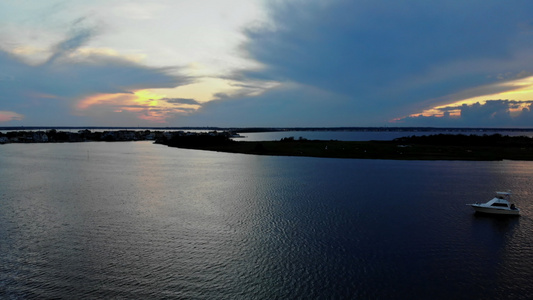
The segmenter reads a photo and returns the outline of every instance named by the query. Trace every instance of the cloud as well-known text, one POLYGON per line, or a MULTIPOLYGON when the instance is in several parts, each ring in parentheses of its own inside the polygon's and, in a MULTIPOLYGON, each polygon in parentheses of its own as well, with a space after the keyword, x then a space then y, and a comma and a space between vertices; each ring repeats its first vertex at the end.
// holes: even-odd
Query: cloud
MULTIPOLYGON (((59 58, 65 58, 69 54, 75 51, 90 40, 94 33, 94 30, 90 28, 83 28, 70 36, 70 37, 64 40, 59 43, 54 47, 52 56, 48 60, 46 63, 49 64, 53 63, 59 58)), ((79 20, 74 23, 82 22, 79 20)))
POLYGON ((14 112, 8 111, 0 111, 0 122, 5 122, 15 120, 22 120, 24 117, 21 115, 14 112))
POLYGON ((160 101, 164 101, 171 104, 181 104, 196 105, 200 105, 202 104, 193 99, 185 98, 161 98, 160 101))
MULTIPOLYGON (((338 0, 334 1, 278 1, 270 3, 271 21, 267 26, 249 29, 246 33, 249 40, 243 47, 249 56, 261 64, 262 68, 245 72, 241 75, 249 79, 296 83, 302 86, 312 86, 319 89, 352 98, 344 109, 352 111, 352 118, 364 118, 370 114, 379 121, 409 114, 436 104, 444 96, 483 86, 490 90, 492 84, 533 72, 533 60, 527 58, 532 49, 531 34, 530 19, 533 12, 533 3, 523 2, 516 4, 492 0, 426 2, 422 1, 366 1, 338 0), (498 78, 499 74, 507 74, 508 78, 498 78)), ((481 94, 489 92, 480 89, 481 94)), ((303 106, 306 99, 300 99, 303 106)))
POLYGON ((248 94, 228 95, 218 94, 218 99, 204 103, 198 110, 171 121, 177 126, 214 126, 237 127, 293 127, 324 126, 364 126, 366 120, 353 118, 350 110, 345 109, 349 99, 342 95, 335 94, 308 86, 303 86, 295 84, 288 84, 270 89, 259 95, 252 96, 248 94))
POLYGON ((478 102, 470 105, 465 104, 458 106, 451 106, 439 109, 443 112, 443 116, 415 116, 403 118, 397 122, 398 125, 413 126, 453 127, 513 127, 517 128, 522 127, 533 127, 533 101, 493 100, 489 100, 482 104, 478 102), (449 112, 459 112, 459 115, 453 115, 449 112))
MULTIPOLYGON (((72 116, 72 111, 81 100, 92 95, 109 94, 131 94, 135 91, 144 89, 171 88, 191 83, 194 79, 184 75, 180 75, 181 69, 177 67, 148 67, 116 55, 111 56, 96 52, 83 53, 78 51, 80 47, 90 40, 94 31, 89 29, 76 31, 70 36, 53 47, 53 54, 43 63, 36 65, 26 64, 21 58, 0 50, 0 91, 0 108, 26 116, 25 121, 30 122, 50 122, 45 116, 49 109, 53 115, 62 114, 66 116, 72 116)), ((98 103, 105 106, 105 102, 98 103)), ((78 110, 77 116, 81 115, 78 110)))
MULTIPOLYGON (((196 13, 187 13, 179 19, 170 14, 171 1, 154 4, 152 11, 140 4, 122 6, 122 2, 73 5, 56 13, 60 24, 66 19, 80 17, 66 26, 67 37, 58 42, 58 25, 32 31, 17 47, 1 45, 9 39, 0 39, 0 110, 20 116, 7 121, 48 124, 61 121, 69 125, 76 122, 121 122, 138 125, 134 116, 159 120, 169 120, 169 125, 256 126, 384 126, 390 120, 468 98, 518 89, 513 80, 533 75, 533 28, 531 20, 533 2, 504 2, 497 0, 448 1, 282 0, 264 2, 269 15, 267 23, 236 32, 250 15, 263 15, 250 10, 229 10, 232 22, 203 35, 196 13), (190 89, 177 89, 168 93, 168 99, 161 95, 139 97, 139 91, 161 88, 169 89, 196 81, 213 85, 213 100, 204 104, 205 94, 200 98, 190 89), (190 73, 200 76, 216 76, 216 81, 185 76, 183 67, 170 67, 165 63, 170 60, 185 64, 210 66, 190 73), (127 58, 146 54, 146 59, 161 67, 151 67, 127 58), (81 16, 93 10, 100 25, 82 26, 95 20, 81 16), (26 63, 31 52, 40 52, 39 59, 30 64, 26 63), (169 31, 152 24, 174 24, 169 31), (31 36, 39 36, 40 43, 30 44, 31 36), (239 53, 232 47, 238 42, 243 42, 239 53), (157 16, 160 22, 145 18, 157 16), (114 50, 112 55, 102 49, 114 50)), ((458 122, 463 126, 487 120, 511 123, 530 115, 530 106, 524 106, 520 114, 508 103, 486 103, 480 100, 480 106, 455 107, 465 114, 460 118, 455 118, 451 108, 443 109, 441 118, 419 117, 416 122, 458 122)), ((17 14, 3 12, 13 22, 6 36, 18 41, 15 36, 20 33, 17 14)), ((219 9, 205 11, 204 7, 194 6, 194 12, 222 16, 219 9)), ((46 24, 47 13, 28 25, 46 24)), ((415 118, 403 119, 413 124, 415 118)))

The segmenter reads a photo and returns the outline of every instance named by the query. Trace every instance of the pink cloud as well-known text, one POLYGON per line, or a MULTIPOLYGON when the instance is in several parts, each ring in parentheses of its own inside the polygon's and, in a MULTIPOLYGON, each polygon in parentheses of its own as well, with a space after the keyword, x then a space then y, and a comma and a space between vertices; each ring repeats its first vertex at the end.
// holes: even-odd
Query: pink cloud
POLYGON ((6 111, 0 111, 0 122, 6 122, 16 120, 21 120, 25 117, 22 115, 14 112, 6 111))

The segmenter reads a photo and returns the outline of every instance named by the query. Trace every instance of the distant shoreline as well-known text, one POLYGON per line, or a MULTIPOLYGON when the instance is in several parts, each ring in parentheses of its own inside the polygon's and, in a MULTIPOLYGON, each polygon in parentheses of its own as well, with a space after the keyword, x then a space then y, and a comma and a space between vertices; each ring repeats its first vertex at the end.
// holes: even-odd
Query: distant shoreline
POLYGON ((133 131, 143 131, 147 130, 154 131, 185 131, 189 130, 200 131, 229 131, 237 133, 268 132, 313 131, 340 131, 369 132, 489 132, 522 132, 533 131, 533 128, 513 128, 469 127, 212 127, 208 126, 202 127, 136 127, 92 126, 7 126, 0 127, 0 131, 28 131, 67 130, 116 131, 120 130, 133 131))
POLYGON ((513 160, 533 161, 533 138, 522 136, 504 136, 500 134, 487 135, 443 134, 426 135, 397 138, 391 141, 349 141, 327 140, 308 140, 304 138, 283 138, 278 141, 233 141, 233 137, 239 136, 237 132, 231 131, 189 132, 181 131, 121 130, 94 132, 86 129, 75 132, 67 132, 51 129, 46 131, 11 131, 7 133, 0 133, 0 144, 17 143, 67 143, 97 141, 151 141, 171 147, 232 153, 278 156, 298 156, 332 158, 371 159, 412 160, 469 160, 480 161, 513 160))

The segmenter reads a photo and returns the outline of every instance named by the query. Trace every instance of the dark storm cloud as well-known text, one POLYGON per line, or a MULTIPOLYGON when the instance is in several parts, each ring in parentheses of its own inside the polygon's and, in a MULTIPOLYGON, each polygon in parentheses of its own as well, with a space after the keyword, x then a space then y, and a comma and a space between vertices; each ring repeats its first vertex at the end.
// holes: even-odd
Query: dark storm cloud
POLYGON ((260 95, 251 97, 246 95, 239 96, 223 94, 217 94, 217 100, 204 103, 198 111, 188 116, 182 116, 178 121, 179 125, 204 126, 249 127, 253 126, 268 127, 276 126, 283 127, 303 127, 318 124, 322 126, 351 126, 361 121, 356 119, 347 111, 343 109, 346 101, 345 97, 340 96, 309 87, 303 89, 299 87, 282 87, 271 89, 260 95), (330 99, 326 102, 322 99, 330 99))
MULTIPOLYGON (((354 92, 371 92, 383 85, 387 86, 401 81, 406 76, 414 76, 430 72, 433 68, 460 61, 509 58, 512 53, 511 44, 521 37, 522 31, 520 24, 531 20, 533 5, 526 2, 515 6, 499 1, 450 1, 436 2, 414 1, 366 1, 340 0, 324 4, 312 0, 309 4, 303 1, 287 2, 273 7, 273 16, 276 29, 247 31, 251 41, 246 47, 252 57, 265 64, 268 69, 253 75, 276 79, 285 78, 294 81, 337 91, 354 92)), ((476 74, 477 69, 463 72, 476 74)))
MULTIPOLYGON (((334 1, 278 1, 270 6, 272 24, 266 27, 250 29, 246 33, 249 39, 244 48, 251 57, 264 65, 262 69, 241 74, 246 78, 297 83, 304 89, 309 85, 349 99, 338 113, 346 118, 345 125, 355 119, 364 120, 370 125, 380 125, 383 120, 410 114, 432 106, 438 98, 485 85, 489 89, 491 84, 502 80, 500 74, 508 73, 513 78, 524 71, 533 72, 533 60, 522 59, 532 48, 531 22, 533 14, 533 2, 504 2, 492 0, 454 1, 369 1, 338 0, 334 1), (351 111, 352 118, 347 117, 346 111, 351 111)), ((261 104, 256 113, 278 114, 283 107, 275 107, 276 100, 269 105, 261 104)), ((291 101, 299 101, 302 108, 310 104, 305 97, 296 97, 291 101)), ((312 118, 308 118, 308 125, 314 125, 312 118)), ((332 98, 323 98, 326 103, 332 98)), ((334 113, 330 118, 338 118, 334 113)))

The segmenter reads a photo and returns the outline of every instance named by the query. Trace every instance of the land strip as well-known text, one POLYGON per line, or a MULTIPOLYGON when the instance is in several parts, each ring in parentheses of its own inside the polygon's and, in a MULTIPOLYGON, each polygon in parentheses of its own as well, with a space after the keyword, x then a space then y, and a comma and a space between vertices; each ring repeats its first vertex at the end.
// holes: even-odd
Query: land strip
POLYGON ((182 139, 184 138, 157 142, 173 147, 245 154, 283 156, 296 156, 361 159, 423 160, 472 160, 483 161, 506 160, 522 160, 529 161, 533 160, 533 139, 526 137, 512 137, 496 134, 489 136, 441 135, 417 137, 409 137, 397 139, 390 141, 339 141, 311 140, 286 138, 279 141, 236 141, 220 139, 216 140, 208 138, 202 140, 182 139))
POLYGON ((231 138, 237 134, 229 131, 196 132, 174 131, 153 131, 147 130, 139 131, 125 130, 94 132, 87 130, 81 130, 77 132, 65 132, 52 129, 47 131, 13 131, 6 133, 0 133, 0 143, 52 143, 98 141, 128 141, 151 140, 158 144, 181 148, 258 155, 320 157, 337 158, 376 159, 411 160, 516 160, 533 161, 533 139, 525 136, 504 136, 500 134, 484 135, 445 134, 405 137, 389 141, 355 141, 315 140, 284 138, 278 141, 236 141, 231 138))

